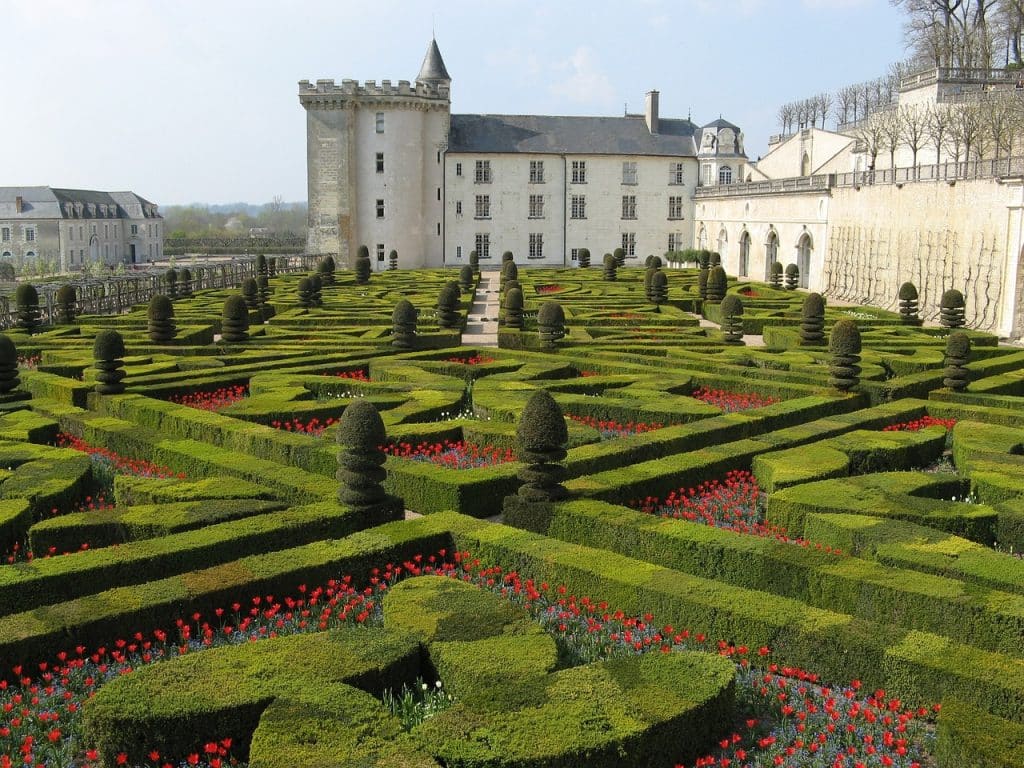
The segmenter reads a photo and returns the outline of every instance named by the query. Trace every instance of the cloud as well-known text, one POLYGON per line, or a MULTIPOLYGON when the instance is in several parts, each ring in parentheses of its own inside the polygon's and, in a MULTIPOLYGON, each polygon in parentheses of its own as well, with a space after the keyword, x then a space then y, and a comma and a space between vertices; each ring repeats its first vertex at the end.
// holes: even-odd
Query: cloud
POLYGON ((557 97, 576 103, 605 107, 613 106, 617 97, 617 92, 610 79, 599 67, 593 50, 585 45, 577 48, 569 58, 555 65, 555 70, 565 75, 550 86, 550 92, 557 97))

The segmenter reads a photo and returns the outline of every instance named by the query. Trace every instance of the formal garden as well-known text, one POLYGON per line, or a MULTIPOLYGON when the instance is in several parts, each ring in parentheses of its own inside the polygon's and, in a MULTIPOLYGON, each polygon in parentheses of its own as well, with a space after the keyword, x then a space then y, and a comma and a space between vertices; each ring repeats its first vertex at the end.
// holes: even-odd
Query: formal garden
POLYGON ((642 767, 955 768, 1024 766, 1024 350, 962 327, 966 298, 951 287, 939 308, 919 306, 913 285, 902 285, 898 310, 830 305, 779 268, 770 283, 737 283, 707 254, 628 267, 614 254, 573 270, 528 269, 494 258, 501 324, 494 347, 459 344, 472 304, 486 299, 479 269, 375 272, 362 258, 343 271, 328 256, 306 271, 277 271, 273 257, 253 260, 234 287, 200 287, 174 273, 150 299, 109 315, 88 314, 76 287, 56 291, 43 325, 38 291, 21 282, 15 296, 16 323, 0 340, 0 766, 254 766, 642 767))

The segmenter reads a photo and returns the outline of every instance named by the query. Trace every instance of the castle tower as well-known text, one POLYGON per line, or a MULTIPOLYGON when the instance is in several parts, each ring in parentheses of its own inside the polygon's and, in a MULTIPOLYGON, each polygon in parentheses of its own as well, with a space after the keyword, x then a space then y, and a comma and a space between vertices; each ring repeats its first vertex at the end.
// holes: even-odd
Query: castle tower
POLYGON ((339 86, 334 80, 299 81, 299 99, 307 114, 307 177, 309 209, 307 247, 310 253, 337 253, 340 265, 350 265, 360 245, 367 245, 375 269, 386 269, 386 254, 397 249, 401 267, 440 266, 442 262, 443 160, 450 124, 450 79, 435 39, 431 41, 416 81, 383 82, 343 80, 339 86))

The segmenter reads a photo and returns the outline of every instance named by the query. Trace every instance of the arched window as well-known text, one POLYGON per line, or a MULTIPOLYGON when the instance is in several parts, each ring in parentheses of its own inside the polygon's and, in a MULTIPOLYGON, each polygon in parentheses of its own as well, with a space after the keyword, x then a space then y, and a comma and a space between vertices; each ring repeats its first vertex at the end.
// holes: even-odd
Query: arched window
POLYGON ((811 161, 809 155, 805 152, 803 155, 801 163, 801 176, 807 176, 811 175, 811 161))
POLYGON ((741 276, 747 276, 749 269, 749 260, 751 239, 749 233, 744 231, 741 237, 740 242, 738 273, 741 276))
POLYGON ((701 250, 707 250, 708 241, 706 229, 701 223, 698 235, 698 248, 701 250))
POLYGON ((771 230, 768 235, 765 246, 766 251, 765 264, 765 278, 766 282, 770 277, 771 271, 771 265, 778 260, 778 236, 774 230, 771 230))
POLYGON ((11 259, 12 259, 12 253, 9 251, 4 251, 0 257, 1 257, 6 260, 11 259))
POLYGON ((719 184, 731 184, 733 179, 733 173, 730 166, 722 166, 719 170, 718 180, 719 184))
POLYGON ((802 288, 808 288, 809 282, 810 258, 812 249, 812 243, 810 235, 805 232, 801 237, 798 243, 797 250, 797 266, 799 270, 799 286, 802 288))
POLYGON ((721 257, 723 265, 725 263, 728 244, 728 235, 726 229, 723 227, 720 231, 718 238, 717 247, 718 252, 721 257))

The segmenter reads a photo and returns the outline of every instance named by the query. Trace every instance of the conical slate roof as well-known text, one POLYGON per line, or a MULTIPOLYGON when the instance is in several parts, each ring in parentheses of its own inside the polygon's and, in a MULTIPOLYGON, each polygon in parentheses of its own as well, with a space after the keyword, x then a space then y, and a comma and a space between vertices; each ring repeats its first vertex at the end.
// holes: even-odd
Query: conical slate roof
POLYGON ((435 39, 432 39, 422 64, 420 72, 416 79, 421 82, 452 81, 446 68, 438 46, 435 39))

